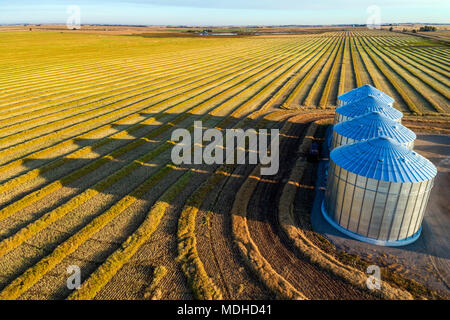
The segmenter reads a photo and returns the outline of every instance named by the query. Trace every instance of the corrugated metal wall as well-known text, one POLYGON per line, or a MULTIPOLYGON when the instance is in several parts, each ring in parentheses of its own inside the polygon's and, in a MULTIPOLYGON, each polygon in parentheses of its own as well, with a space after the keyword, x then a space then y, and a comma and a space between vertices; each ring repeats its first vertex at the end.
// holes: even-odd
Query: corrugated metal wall
MULTIPOLYGON (((359 142, 361 140, 355 140, 344 136, 340 134, 333 130, 332 137, 332 145, 330 151, 337 147, 353 143, 359 142)), ((408 148, 412 150, 414 146, 414 141, 412 141, 405 143, 401 144, 408 148)))
POLYGON ((434 179, 416 183, 397 183, 372 179, 357 175, 337 166, 331 159, 328 174, 328 185, 325 200, 325 208, 329 217, 345 229, 369 238, 391 241, 403 240, 417 233, 421 225, 434 179))

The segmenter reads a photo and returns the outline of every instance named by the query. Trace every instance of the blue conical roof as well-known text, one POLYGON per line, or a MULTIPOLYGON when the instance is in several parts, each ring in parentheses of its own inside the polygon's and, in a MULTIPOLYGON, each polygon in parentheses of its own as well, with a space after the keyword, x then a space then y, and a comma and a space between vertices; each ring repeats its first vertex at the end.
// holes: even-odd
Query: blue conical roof
POLYGON ((331 160, 337 165, 346 170, 361 176, 378 180, 403 183, 408 182, 412 183, 426 181, 435 177, 437 173, 436 167, 428 160, 422 156, 387 137, 378 137, 369 140, 339 147, 334 149, 330 154, 331 160))
POLYGON ((358 117, 373 111, 376 111, 393 120, 398 120, 402 118, 403 114, 399 111, 373 96, 368 96, 356 102, 350 103, 336 109, 336 113, 338 113, 344 116, 352 118, 358 117))
POLYGON ((394 101, 394 99, 383 92, 370 85, 366 84, 366 85, 361 86, 345 93, 339 96, 338 95, 338 99, 347 103, 352 103, 371 95, 376 97, 380 100, 387 104, 392 104, 394 101))
POLYGON ((334 131, 339 134, 348 138, 359 141, 366 140, 381 136, 386 136, 400 143, 408 143, 414 141, 416 138, 416 134, 412 131, 399 123, 390 119, 375 110, 362 116, 354 118, 350 120, 342 122, 334 126, 334 131))

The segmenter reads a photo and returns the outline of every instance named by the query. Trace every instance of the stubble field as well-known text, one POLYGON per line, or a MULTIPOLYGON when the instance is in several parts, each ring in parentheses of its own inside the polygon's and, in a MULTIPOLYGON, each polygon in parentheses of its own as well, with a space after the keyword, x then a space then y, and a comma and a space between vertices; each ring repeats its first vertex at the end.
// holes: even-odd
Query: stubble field
POLYGON ((405 123, 413 128, 449 133, 450 48, 441 43, 409 35, 384 31, 356 30, 300 35, 279 35, 227 38, 158 37, 50 32, 0 32, 0 299, 253 299, 276 298, 323 299, 361 299, 434 297, 417 283, 408 283, 410 292, 395 277, 377 294, 366 291, 364 274, 359 265, 343 260, 320 244, 299 216, 309 213, 314 197, 315 165, 305 161, 305 152, 312 140, 322 141, 327 122, 332 116, 338 95, 366 83, 374 85, 394 98, 396 108, 405 113, 405 123), (279 128, 281 133, 280 170, 276 176, 260 176, 256 165, 209 165, 175 166, 171 161, 171 132, 178 127, 192 129, 195 120, 202 120, 204 128, 279 128), (67 267, 79 265, 82 276, 82 289, 73 292, 67 288, 67 267))

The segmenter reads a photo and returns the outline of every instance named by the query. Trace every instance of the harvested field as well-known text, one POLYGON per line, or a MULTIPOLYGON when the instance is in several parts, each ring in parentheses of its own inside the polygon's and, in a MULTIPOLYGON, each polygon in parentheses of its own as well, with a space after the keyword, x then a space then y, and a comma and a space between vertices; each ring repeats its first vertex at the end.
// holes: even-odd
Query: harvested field
MULTIPOLYGON (((31 33, 19 26, 0 28, 0 198, 0 299, 378 299, 392 296, 374 293, 349 280, 346 274, 310 257, 295 245, 278 220, 280 205, 291 207, 298 216, 297 227, 316 238, 303 223, 313 209, 316 165, 310 165, 301 181, 290 181, 303 154, 298 151, 303 144, 311 124, 331 117, 339 94, 368 82, 395 98, 394 106, 405 113, 405 125, 449 134, 450 48, 443 43, 406 34, 357 28, 289 28, 283 35, 265 34, 230 37, 208 37, 186 36, 183 30, 143 27, 90 27, 78 32, 60 32, 61 26, 36 26, 31 33), (257 164, 174 165, 171 158, 173 130, 184 128, 193 133, 195 121, 201 121, 204 129, 280 129, 280 169, 275 176, 260 176, 257 164), (72 291, 66 286, 68 266, 80 267, 82 282, 80 290, 72 291), (285 203, 281 192, 292 182, 296 196, 285 203)), ((396 287, 399 297, 410 296, 403 288, 396 287)), ((337 268, 347 268, 342 262, 337 268)))

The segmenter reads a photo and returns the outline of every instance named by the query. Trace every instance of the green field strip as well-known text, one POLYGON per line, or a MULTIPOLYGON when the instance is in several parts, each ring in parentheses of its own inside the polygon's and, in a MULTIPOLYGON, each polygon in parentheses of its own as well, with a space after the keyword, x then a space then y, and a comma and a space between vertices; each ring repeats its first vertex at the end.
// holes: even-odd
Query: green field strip
MULTIPOLYGON (((67 77, 57 76, 53 77, 56 79, 64 79, 65 82, 61 85, 63 86, 67 86, 68 85, 67 81, 67 77)), ((78 82, 72 85, 76 85, 80 80, 79 81, 80 77, 79 75, 75 75, 71 76, 78 82)), ((38 83, 41 88, 47 88, 50 86, 46 85, 46 86, 42 85, 42 81, 38 83)), ((54 84, 54 80, 50 81, 51 80, 47 80, 55 87, 59 85, 58 84, 54 84)), ((247 51, 241 51, 243 52, 238 52, 238 55, 241 55, 246 56, 245 52, 247 51)), ((30 91, 30 85, 29 83, 25 84, 27 85, 28 91, 30 91)), ((169 66, 173 65, 175 61, 171 60, 169 66)), ((119 69, 125 69, 126 65, 122 65, 119 69)), ((201 58, 196 58, 201 60, 205 60, 205 57, 199 57, 201 58)), ((150 65, 148 61, 144 62, 143 62, 151 67, 151 63, 150 65)), ((223 56, 223 54, 219 56, 219 52, 217 52, 216 56, 221 57, 223 56)), ((186 60, 188 62, 192 61, 186 58, 186 57, 182 60, 186 60)), ((100 72, 99 71, 98 67, 95 73, 96 73, 100 72)), ((195 63, 190 63, 190 65, 195 65, 195 63)), ((88 79, 92 80, 93 79, 88 77, 87 79, 88 79)), ((154 63, 153 63, 156 67, 158 65, 154 63)), ((234 56, 237 53, 233 53, 234 56)), ((165 66, 161 66, 162 69, 165 66)), ((257 49, 253 49, 251 50, 255 50, 257 49)), ((184 63, 180 63, 181 65, 184 63)), ((79 84, 78 87, 80 87, 79 84)))
POLYGON ((405 73, 406 69, 397 64, 383 54, 377 49, 370 47, 367 43, 365 39, 362 39, 365 41, 365 45, 375 54, 377 58, 381 60, 388 65, 391 70, 399 77, 408 84, 412 91, 421 97, 431 105, 437 112, 441 113, 445 113, 444 109, 432 98, 428 95, 425 95, 422 90, 418 90, 416 85, 415 80, 417 81, 417 79, 412 78, 405 73), (382 54, 384 58, 381 56, 382 54))
POLYGON ((426 59, 429 58, 429 55, 424 55, 418 50, 413 51, 409 48, 405 48, 405 46, 399 45, 391 39, 383 39, 381 43, 383 45, 387 45, 388 47, 387 49, 392 52, 393 51, 419 63, 427 68, 445 76, 447 79, 449 75, 449 68, 445 68, 433 62, 427 62, 426 59))
MULTIPOLYGON (((415 36, 410 42, 400 41, 395 39, 391 37, 384 37, 383 40, 391 43, 390 48, 394 49, 405 50, 415 55, 419 58, 427 61, 436 63, 442 67, 442 64, 446 65, 446 62, 442 59, 438 59, 434 57, 432 53, 442 47, 434 46, 430 49, 421 46, 423 41, 418 39, 415 36), (418 47, 417 43, 421 43, 418 47)), ((428 42, 431 44, 433 42, 428 42)), ((424 40, 427 41, 429 40, 424 40)))
POLYGON ((431 79, 434 83, 434 85, 439 85, 445 87, 447 91, 450 87, 450 83, 449 79, 440 73, 433 70, 429 68, 425 65, 423 63, 419 63, 416 59, 411 58, 408 54, 403 54, 398 51, 394 50, 389 50, 389 54, 395 56, 406 64, 411 66, 415 69, 419 70, 421 72, 422 76, 431 79))
POLYGON ((419 68, 425 73, 429 76, 444 84, 448 87, 450 86, 450 82, 448 79, 450 73, 447 74, 440 69, 430 64, 426 63, 423 59, 419 59, 415 56, 409 52, 398 48, 392 47, 389 52, 396 55, 402 59, 408 59, 409 63, 413 64, 419 68))
MULTIPOLYGON (((89 67, 100 61, 100 64, 116 66, 130 61, 130 56, 135 62, 147 61, 149 58, 157 62, 162 62, 175 60, 184 57, 188 57, 194 54, 205 56, 209 56, 215 53, 219 53, 223 46, 222 40, 217 40, 216 45, 209 47, 203 45, 208 45, 205 41, 194 49, 186 50, 181 45, 176 45, 181 49, 176 53, 159 55, 156 55, 152 52, 146 51, 144 47, 138 54, 133 56, 130 52, 124 53, 122 57, 115 59, 109 57, 102 54, 87 55, 85 62, 82 56, 77 55, 71 60, 73 61, 70 66, 63 64, 62 72, 70 71, 70 69, 76 69, 85 68, 89 62, 89 67), (82 63, 77 63, 82 60, 82 63)), ((255 47, 264 45, 263 41, 255 41, 246 41, 239 43, 234 42, 228 47, 245 50, 249 47, 255 47)), ((49 73, 55 73, 59 72, 54 68, 54 62, 50 66, 47 62, 47 68, 49 73)), ((283 41, 272 41, 273 47, 287 43, 284 39, 283 41)), ((55 62, 59 64, 62 58, 69 58, 66 54, 61 56, 55 62)), ((15 70, 13 74, 17 74, 20 70, 15 70)), ((42 73, 45 71, 41 70, 35 70, 42 73)), ((34 60, 38 62, 42 60, 34 60)), ((23 68, 27 70, 31 68, 23 68)))
MULTIPOLYGON (((52 64, 57 63, 63 58, 69 59, 74 62, 72 65, 79 61, 83 61, 82 66, 93 62, 100 58, 104 58, 104 60, 115 60, 126 59, 132 56, 137 59, 150 56, 154 59, 158 59, 165 55, 168 56, 176 56, 182 51, 187 54, 194 51, 203 51, 199 47, 218 49, 222 44, 218 41, 202 41, 202 44, 198 41, 188 41, 192 44, 196 43, 195 50, 193 46, 187 47, 180 41, 174 42, 174 39, 160 39, 159 44, 168 44, 170 41, 175 48, 170 52, 164 49, 163 51, 148 50, 146 46, 149 42, 142 38, 136 37, 135 43, 139 45, 139 50, 134 50, 129 47, 115 47, 113 51, 108 48, 108 50, 99 54, 101 47, 86 45, 85 42, 81 48, 79 43, 70 43, 69 46, 77 51, 72 53, 67 50, 60 51, 61 47, 56 45, 54 37, 52 46, 46 47, 52 51, 52 55, 45 54, 44 49, 40 55, 33 55, 36 51, 31 49, 29 44, 39 40, 40 45, 43 45, 41 40, 33 37, 26 46, 21 47, 25 50, 18 50, 13 54, 6 48, 2 48, 3 63, 5 64, 5 73, 9 70, 13 73, 18 70, 27 66, 31 67, 35 65, 37 61, 41 64, 47 62, 46 70, 55 70, 52 64), (11 61, 20 62, 19 66, 12 64, 7 59, 11 56, 11 61), (22 58, 21 53, 27 53, 22 58)), ((114 41, 118 44, 127 38, 122 36, 113 36, 106 40, 114 41)), ((79 40, 85 40, 90 36, 84 35, 79 40)), ((224 41, 230 44, 230 41, 224 41)))
MULTIPOLYGON (((423 69, 420 69, 413 65, 405 61, 405 57, 400 57, 396 54, 388 50, 383 50, 383 54, 389 58, 400 66, 412 76, 419 80, 431 89, 435 91, 447 99, 446 104, 449 103, 448 99, 450 99, 450 93, 447 88, 445 89, 440 87, 436 81, 436 79, 430 79, 424 76, 423 69)), ((373 42, 368 39, 368 40, 371 44, 373 42)))
POLYGON ((449 69, 442 65, 437 61, 430 59, 429 56, 424 56, 417 54, 417 52, 409 49, 403 48, 405 49, 398 49, 398 51, 405 52, 406 52, 411 56, 415 57, 420 62, 425 64, 428 68, 432 68, 430 67, 433 66, 435 71, 447 76, 448 77, 450 77, 450 74, 449 69))
POLYGON ((429 56, 431 55, 432 58, 436 58, 448 67, 450 67, 450 50, 448 50, 448 47, 441 46, 437 46, 435 47, 425 48, 421 48, 418 53, 424 53, 424 55, 429 56))
MULTIPOLYGON (((44 54, 33 57, 27 54, 26 61, 17 56, 17 52, 11 59, 12 62, 22 61, 21 65, 23 69, 30 69, 36 65, 39 60, 40 64, 45 66, 46 69, 55 71, 55 66, 64 56, 73 61, 83 61, 83 64, 78 64, 72 63, 72 65, 81 66, 96 59, 97 55, 91 53, 94 51, 82 51, 75 54, 71 54, 66 52, 62 55, 55 55, 50 56, 44 54), (31 65, 24 64, 30 62, 31 65)), ((223 41, 236 43, 235 38, 233 41, 229 41, 222 39, 215 41, 213 46, 211 41, 208 43, 201 41, 202 46, 207 45, 209 46, 205 48, 196 46, 189 48, 181 47, 177 45, 178 50, 170 52, 151 53, 152 59, 159 59, 162 57, 172 57, 181 55, 179 54, 180 49, 186 54, 190 52, 207 52, 207 50, 216 49, 222 46, 223 41)), ((117 48, 113 51, 109 50, 107 55, 102 54, 99 58, 118 61, 118 63, 132 55, 134 59, 146 59, 149 55, 145 47, 144 47, 136 52, 131 52, 125 49, 119 54, 117 54, 117 49, 121 50, 121 48, 117 48)), ((116 42, 124 39, 122 36, 112 36, 116 42)), ((17 72, 19 68, 15 65, 10 68, 12 73, 17 72)), ((247 41, 238 40, 240 45, 248 45, 247 41)), ((136 37, 139 41, 139 45, 146 42, 142 38, 136 37)), ((174 40, 164 39, 161 41, 163 44, 174 40)), ((5 72, 9 68, 4 68, 5 72)), ((200 44, 200 41, 195 41, 199 44, 200 44)), ((11 64, 6 66, 8 67, 12 65, 11 64)), ((82 38, 85 39, 86 35, 82 38)), ((35 37, 31 40, 34 41, 35 37)))
MULTIPOLYGON (((76 100, 75 103, 77 102, 76 100)), ((21 111, 20 109, 19 111, 21 111)), ((9 112, 10 112, 10 111, 9 110, 9 112)))
POLYGON ((442 60, 443 62, 448 61, 448 51, 445 51, 446 45, 442 44, 438 44, 431 40, 419 39, 415 37, 413 41, 410 41, 405 44, 405 42, 399 41, 393 38, 384 38, 395 45, 393 46, 413 48, 417 53, 417 54, 425 56, 430 56, 428 54, 437 55, 438 61, 442 60))
POLYGON ((444 47, 432 47, 434 48, 424 49, 424 50, 433 56, 450 64, 450 51, 448 50, 444 50, 444 47))
POLYGON ((411 98, 409 93, 406 92, 403 88, 393 76, 388 68, 381 62, 382 60, 375 58, 372 53, 368 52, 370 51, 364 47, 368 56, 372 62, 376 65, 378 69, 395 89, 402 98, 405 103, 408 107, 411 113, 419 115, 422 115, 422 111, 419 110, 411 98))
MULTIPOLYGON (((165 72, 159 72, 162 74, 167 73, 167 70, 163 71, 165 72)), ((175 69, 177 72, 176 68, 175 69)))
POLYGON ((433 50, 421 48, 420 48, 417 50, 419 54, 423 55, 441 64, 446 66, 448 69, 450 66, 450 62, 448 58, 448 55, 438 53, 440 52, 434 48, 433 49, 433 50))

